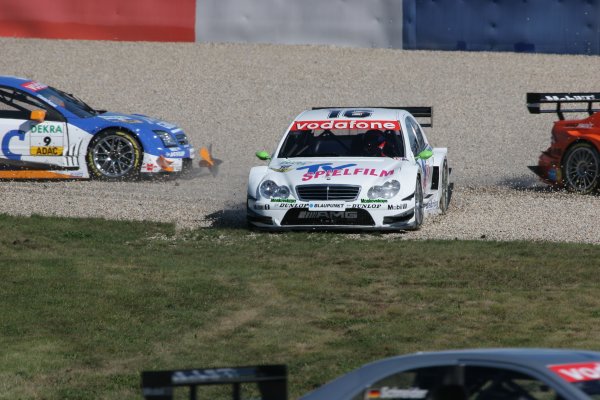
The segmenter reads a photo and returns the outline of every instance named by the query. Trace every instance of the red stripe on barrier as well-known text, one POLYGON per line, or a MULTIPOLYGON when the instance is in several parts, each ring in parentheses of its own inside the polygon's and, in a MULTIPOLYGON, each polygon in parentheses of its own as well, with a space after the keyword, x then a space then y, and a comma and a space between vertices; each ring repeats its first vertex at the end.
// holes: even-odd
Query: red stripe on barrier
POLYGON ((195 41, 195 10, 196 0, 101 0, 54 0, 50 2, 46 0, 30 0, 24 1, 0 0, 0 36, 39 38, 148 41, 195 41))

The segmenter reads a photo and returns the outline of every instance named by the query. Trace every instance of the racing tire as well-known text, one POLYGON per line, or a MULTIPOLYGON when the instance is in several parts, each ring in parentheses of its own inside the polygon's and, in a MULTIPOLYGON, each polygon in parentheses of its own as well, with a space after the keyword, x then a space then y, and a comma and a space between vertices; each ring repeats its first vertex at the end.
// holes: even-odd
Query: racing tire
POLYGON ((90 143, 86 157, 88 167, 90 173, 90 177, 105 180, 111 180, 115 181, 119 180, 134 179, 139 177, 143 154, 142 148, 137 140, 129 133, 116 130, 107 130, 95 136, 90 143))
POLYGON ((446 214, 449 206, 450 200, 449 175, 449 170, 447 160, 444 160, 443 166, 441 172, 440 187, 440 191, 439 208, 442 214, 446 214))
POLYGON ((416 230, 420 229, 423 223, 424 217, 424 211, 423 192, 421 184, 420 178, 417 178, 416 182, 414 199, 415 197, 414 218, 414 223, 410 230, 416 230))
POLYGON ((571 146, 565 154, 562 165, 563 181, 565 188, 569 191, 584 194, 588 194, 594 192, 598 188, 600 181, 600 157, 597 150, 590 144, 585 142, 581 142, 571 146))

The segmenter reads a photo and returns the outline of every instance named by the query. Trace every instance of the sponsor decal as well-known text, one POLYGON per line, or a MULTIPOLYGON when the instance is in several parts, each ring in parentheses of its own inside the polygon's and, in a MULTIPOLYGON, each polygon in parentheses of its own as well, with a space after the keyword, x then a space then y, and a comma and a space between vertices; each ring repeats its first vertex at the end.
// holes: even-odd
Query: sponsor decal
POLYGON ((556 365, 551 365, 547 367, 562 378, 569 382, 576 382, 596 380, 600 380, 600 362, 582 362, 584 363, 579 363, 556 365))
POLYGON ((581 123, 577 125, 577 128, 583 128, 587 129, 589 128, 593 128, 593 124, 589 123, 581 123))
POLYGON ((125 116, 115 115, 106 115, 104 116, 100 116, 100 118, 110 121, 125 123, 132 123, 130 124, 143 123, 140 120, 125 116))
POLYGON ((145 116, 136 116, 136 118, 139 118, 144 121, 155 124, 169 130, 173 130, 173 134, 181 130, 176 125, 165 122, 160 120, 145 116))
POLYGON ((308 205, 309 210, 317 210, 321 209, 324 210, 344 210, 346 207, 346 203, 342 202, 342 203, 321 202, 317 203, 313 202, 309 202, 308 205))
POLYGON ((10 149, 10 143, 11 139, 15 138, 19 141, 25 141, 25 132, 20 130, 12 130, 7 132, 2 139, 1 146, 1 150, 5 157, 9 159, 16 160, 21 160, 21 154, 13 153, 10 149))
POLYGON ((405 204, 398 204, 392 205, 394 204, 388 204, 388 210, 406 210, 408 207, 407 203, 403 203, 405 204))
POLYGON ((30 132, 29 136, 30 140, 30 155, 35 156, 63 156, 63 141, 64 129, 63 124, 43 123, 30 126, 30 132))
POLYGON ((316 164, 304 166, 295 169, 300 170, 307 169, 307 172, 302 177, 302 181, 307 181, 325 176, 327 178, 334 176, 353 176, 358 175, 380 177, 386 177, 394 174, 394 170, 390 170, 370 168, 351 168, 358 164, 346 164, 338 166, 332 166, 332 163, 322 163, 320 164, 316 164))
POLYGON ((30 155, 35 156, 62 156, 63 152, 63 147, 53 146, 38 146, 34 147, 30 147, 30 155))
POLYGON ((329 219, 333 218, 356 219, 358 218, 358 213, 354 211, 301 211, 298 216, 299 219, 319 219, 324 218, 329 219))
POLYGON ((346 164, 334 167, 331 165, 334 163, 321 163, 317 164, 308 165, 296 168, 296 170, 302 170, 306 169, 308 174, 309 173, 313 174, 321 170, 325 172, 339 170, 358 165, 353 163, 351 164, 346 164))
POLYGON ((274 206, 278 208, 308 208, 309 204, 307 203, 275 203, 274 206))
POLYGON ((370 121, 360 120, 362 121, 352 120, 325 120, 323 121, 296 121, 292 126, 291 130, 313 130, 318 129, 322 130, 329 129, 355 129, 366 130, 370 129, 389 130, 399 130, 400 126, 398 121, 378 121, 374 120, 370 121))
POLYGON ((173 152, 170 152, 166 153, 166 157, 182 157, 186 154, 185 153, 184 151, 177 151, 173 152))
POLYGON ((275 198, 271 198, 270 202, 281 203, 296 203, 296 201, 295 199, 291 199, 275 198))
POLYGON ((284 173, 289 171, 298 167, 307 164, 304 162, 284 162, 279 165, 280 166, 270 167, 271 170, 284 173))
POLYGON ((366 392, 365 397, 366 400, 373 399, 422 399, 427 396, 428 390, 424 389, 416 388, 401 389, 396 387, 386 387, 388 386, 377 389, 370 389, 366 392))
POLYGON ((546 101, 580 101, 591 100, 595 100, 595 96, 593 94, 591 95, 575 95, 571 96, 567 95, 561 97, 554 95, 548 95, 544 96, 546 101))
POLYGON ((270 205, 268 204, 255 204, 254 207, 254 209, 259 210, 270 210, 270 205))
POLYGON ((58 133, 62 134, 64 133, 61 125, 54 125, 41 123, 36 125, 31 126, 30 132, 34 133, 38 133, 49 134, 58 133))
POLYGON ((426 210, 430 210, 436 208, 437 208, 436 203, 432 200, 430 200, 430 201, 426 203, 425 208, 426 210))
POLYGON ((360 202, 363 203, 386 203, 389 201, 385 199, 360 199, 360 202))
POLYGON ((382 207, 382 204, 356 204, 352 206, 353 208, 364 209, 378 209, 382 207))
POLYGON ((205 369, 186 371, 175 371, 171 377, 172 382, 176 384, 185 384, 209 381, 218 381, 218 380, 235 378, 239 376, 238 372, 234 369, 228 368, 219 368, 215 369, 205 369))
POLYGON ((47 88, 47 85, 34 81, 30 81, 30 82, 23 83, 21 86, 32 91, 36 92, 47 88))
POLYGON ((158 168, 159 167, 155 164, 151 163, 145 163, 147 164, 143 165, 142 169, 146 170, 148 172, 153 172, 154 170, 158 168))

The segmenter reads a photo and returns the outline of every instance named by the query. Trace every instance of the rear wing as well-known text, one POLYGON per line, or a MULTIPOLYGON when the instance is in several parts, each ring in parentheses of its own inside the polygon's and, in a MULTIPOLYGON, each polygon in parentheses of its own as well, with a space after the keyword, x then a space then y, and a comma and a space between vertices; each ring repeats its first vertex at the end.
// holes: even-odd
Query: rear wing
MULTIPOLYGON (((593 108, 595 103, 600 103, 600 93, 527 93, 527 107, 530 113, 534 114, 549 113, 556 113, 560 120, 564 120, 564 113, 587 113, 590 115, 600 110, 600 108, 593 108), (573 107, 563 108, 563 104, 582 104, 587 106, 577 108, 573 107), (544 108, 545 105, 555 105, 549 108, 544 108)), ((595 104, 596 107, 600 107, 600 104, 595 104)))
POLYGON ((267 365, 263 366, 254 366, 227 368, 193 369, 187 370, 142 371, 141 383, 144 400, 174 400, 174 387, 189 387, 189 400, 197 400, 197 387, 209 385, 232 385, 231 400, 242 400, 242 384, 256 383, 261 400, 287 400, 287 367, 283 365, 267 365))
POLYGON ((372 107, 313 107, 312 110, 331 109, 347 109, 366 110, 374 108, 386 109, 399 110, 404 110, 408 112, 412 115, 418 120, 421 127, 433 127, 433 107, 425 106, 394 107, 384 106, 380 107, 376 107, 370 106, 372 107))

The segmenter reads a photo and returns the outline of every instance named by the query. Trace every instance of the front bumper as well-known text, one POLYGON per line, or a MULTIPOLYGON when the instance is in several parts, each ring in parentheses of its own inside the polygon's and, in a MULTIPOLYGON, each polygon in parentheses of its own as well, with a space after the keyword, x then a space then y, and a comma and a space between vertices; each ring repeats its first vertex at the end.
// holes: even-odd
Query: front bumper
POLYGON ((194 154, 195 153, 194 149, 190 147, 180 151, 165 152, 164 154, 156 155, 145 153, 144 154, 141 170, 141 173, 151 174, 160 173, 177 173, 192 169, 194 154))
POLYGON ((247 219, 249 223, 258 228, 273 230, 300 230, 304 229, 341 230, 345 229, 376 230, 401 230, 411 228, 414 224, 414 201, 385 201, 369 203, 351 202, 302 202, 293 200, 281 201, 248 199, 247 206, 247 219))
POLYGON ((529 166, 528 168, 534 172, 544 182, 551 185, 556 186, 562 186, 563 184, 561 162, 560 158, 551 155, 547 152, 544 152, 540 155, 537 166, 529 166))

